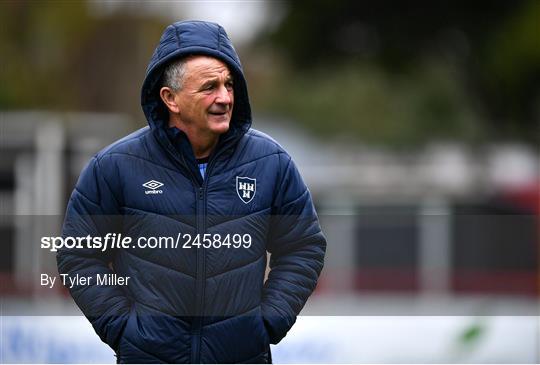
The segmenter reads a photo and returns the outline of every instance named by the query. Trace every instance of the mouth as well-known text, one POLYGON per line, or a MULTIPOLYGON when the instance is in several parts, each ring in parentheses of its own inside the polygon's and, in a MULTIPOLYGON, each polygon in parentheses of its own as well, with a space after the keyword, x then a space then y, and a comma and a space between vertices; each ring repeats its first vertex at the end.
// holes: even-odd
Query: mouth
POLYGON ((227 116, 229 112, 226 110, 224 111, 209 111, 208 114, 213 116, 224 117, 222 116, 227 116))

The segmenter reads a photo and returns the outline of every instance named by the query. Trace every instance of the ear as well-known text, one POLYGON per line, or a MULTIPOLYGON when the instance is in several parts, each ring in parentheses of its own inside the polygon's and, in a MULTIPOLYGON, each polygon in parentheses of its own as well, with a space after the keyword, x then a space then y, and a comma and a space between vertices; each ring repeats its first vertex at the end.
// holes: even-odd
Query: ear
POLYGON ((176 95, 171 88, 167 87, 162 87, 160 90, 160 97, 171 113, 179 113, 179 107, 175 100, 176 95))

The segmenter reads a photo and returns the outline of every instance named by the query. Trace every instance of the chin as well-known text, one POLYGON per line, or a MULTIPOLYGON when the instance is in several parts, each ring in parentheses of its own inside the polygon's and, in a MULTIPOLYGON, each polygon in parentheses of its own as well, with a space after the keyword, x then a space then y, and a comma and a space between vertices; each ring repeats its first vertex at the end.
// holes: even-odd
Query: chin
POLYGON ((213 133, 220 134, 226 133, 229 129, 230 125, 230 120, 228 119, 229 120, 224 120, 219 122, 215 122, 211 123, 210 129, 211 129, 213 133))
POLYGON ((213 125, 210 129, 211 133, 219 135, 226 133, 229 129, 229 125, 227 123, 226 125, 214 126, 213 125))

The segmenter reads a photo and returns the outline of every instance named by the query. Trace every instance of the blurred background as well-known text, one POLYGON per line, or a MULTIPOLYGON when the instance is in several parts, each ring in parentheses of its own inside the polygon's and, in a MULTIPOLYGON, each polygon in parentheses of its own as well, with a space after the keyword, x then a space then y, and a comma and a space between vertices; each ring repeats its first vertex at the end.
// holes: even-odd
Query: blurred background
POLYGON ((164 28, 173 21, 189 19, 214 20, 225 27, 239 54, 246 73, 254 115, 253 127, 268 133, 291 152, 314 197, 328 243, 326 264, 318 287, 289 336, 272 350, 275 362, 376 363, 536 363, 540 362, 539 275, 540 216, 540 0, 374 2, 318 1, 167 2, 117 1, 20 1, 0 0, 0 226, 1 362, 115 362, 112 352, 99 340, 64 290, 41 288, 39 273, 56 273, 54 256, 39 249, 39 236, 57 234, 63 218, 65 206, 82 167, 94 153, 120 137, 146 124, 139 101, 146 66, 164 28))

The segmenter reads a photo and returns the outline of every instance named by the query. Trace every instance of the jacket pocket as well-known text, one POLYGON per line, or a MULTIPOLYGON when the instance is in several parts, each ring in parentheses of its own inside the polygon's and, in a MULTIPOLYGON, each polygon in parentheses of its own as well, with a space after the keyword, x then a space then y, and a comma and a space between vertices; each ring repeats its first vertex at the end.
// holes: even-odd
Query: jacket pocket
POLYGON ((129 327, 131 319, 136 315, 135 303, 133 302, 122 329, 118 337, 117 344, 115 351, 117 358, 120 359, 121 354, 122 342, 123 342, 129 327))
POLYGON ((264 346, 265 351, 269 349, 270 341, 270 339, 269 334, 264 322, 261 309, 262 308, 258 307, 257 312, 257 318, 259 325, 260 331, 262 338, 264 346))

